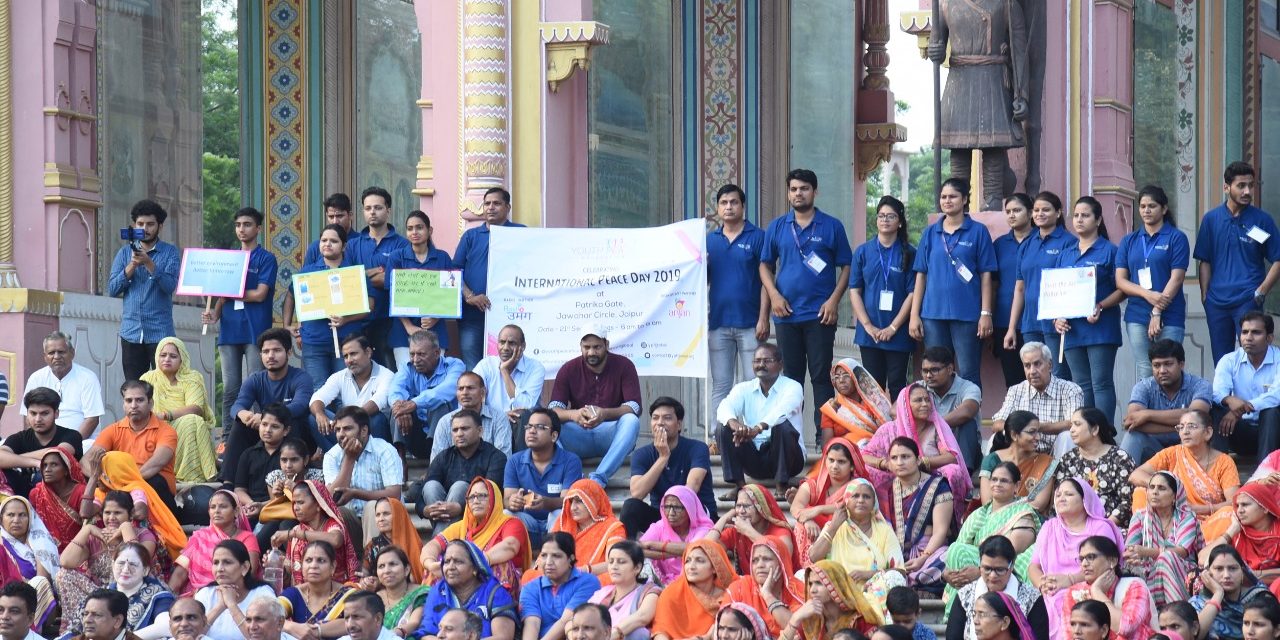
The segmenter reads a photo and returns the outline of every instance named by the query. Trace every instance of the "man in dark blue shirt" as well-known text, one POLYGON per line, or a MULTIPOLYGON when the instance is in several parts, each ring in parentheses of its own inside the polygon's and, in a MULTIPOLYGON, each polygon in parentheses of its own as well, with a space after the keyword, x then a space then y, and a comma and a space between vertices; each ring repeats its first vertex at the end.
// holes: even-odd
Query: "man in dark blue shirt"
MULTIPOLYGON (((337 224, 342 227, 350 238, 353 219, 350 197, 346 194, 339 192, 330 195, 323 201, 325 224, 337 224)), ((319 239, 312 241, 305 253, 303 265, 319 261, 321 257, 319 250, 319 239)), ((351 250, 351 246, 348 242, 347 251, 351 250)))
POLYGON ((761 258, 760 273, 763 286, 768 292, 779 346, 784 358, 783 375, 803 385, 807 368, 813 396, 815 429, 820 422, 820 407, 834 396, 830 373, 839 303, 847 288, 853 254, 841 221, 815 208, 817 178, 815 173, 806 169, 794 169, 787 176, 788 199, 793 209, 769 225, 761 258))
POLYGON ((121 363, 126 380, 135 380, 152 367, 157 346, 161 339, 175 335, 172 296, 177 286, 181 257, 176 246, 160 241, 159 237, 168 213, 156 202, 145 199, 134 204, 130 214, 134 228, 143 230, 143 239, 125 244, 119 249, 113 261, 108 282, 108 295, 123 298, 123 314, 119 334, 121 342, 121 363))
POLYGON ((410 246, 407 239, 397 234, 395 229, 389 222, 392 211, 391 193, 381 187, 367 187, 361 195, 364 218, 368 226, 358 234, 352 236, 347 245, 346 254, 350 261, 364 265, 369 285, 368 289, 374 304, 366 321, 365 333, 373 344, 374 360, 393 371, 397 369, 388 341, 391 330, 391 321, 388 315, 389 308, 388 271, 393 263, 393 257, 410 246))
POLYGON ((484 193, 482 208, 485 218, 485 223, 464 232, 455 251, 453 261, 454 267, 463 270, 463 292, 465 303, 462 317, 458 323, 460 347, 462 359, 469 371, 484 357, 484 317, 491 304, 486 294, 489 253, 490 228, 494 226, 525 227, 509 220, 511 196, 505 189, 494 187, 484 193))
POLYGON ((288 329, 277 327, 264 331, 257 339, 257 346, 264 369, 247 377, 241 387, 237 400, 229 411, 236 418, 227 435, 222 470, 222 480, 229 490, 233 485, 240 457, 245 450, 260 441, 258 427, 264 408, 275 403, 281 403, 288 407, 291 416, 290 431, 303 438, 310 450, 314 450, 314 443, 309 441, 308 424, 308 402, 313 392, 312 380, 303 370, 287 364, 293 340, 288 329))
POLYGON ((1248 163, 1232 162, 1224 172, 1224 190, 1228 198, 1223 204, 1205 214, 1198 232, 1193 256, 1199 263, 1200 290, 1209 332, 1212 357, 1215 364, 1235 348, 1235 332, 1245 314, 1251 311, 1262 311, 1265 298, 1280 276, 1280 231, 1269 213, 1251 205, 1252 192, 1255 187, 1255 171, 1248 163))
POLYGON ((274 255, 259 244, 258 239, 264 215, 252 206, 239 209, 234 218, 234 228, 241 250, 251 252, 245 283, 245 296, 235 301, 219 297, 212 310, 202 313, 203 324, 219 324, 218 347, 224 386, 223 401, 226 412, 222 424, 231 424, 233 417, 229 409, 238 397, 244 373, 252 374, 262 369, 261 362, 255 343, 256 337, 273 325, 273 304, 277 272, 277 261, 274 255))
POLYGON ((558 444, 562 424, 553 409, 540 408, 532 410, 525 420, 524 430, 526 449, 515 453, 508 459, 504 474, 503 493, 505 508, 519 517, 526 527, 533 548, 539 547, 543 537, 549 529, 549 524, 557 518, 563 503, 562 495, 573 483, 582 478, 581 459, 558 444))
POLYGON ((684 412, 682 404, 674 398, 663 396, 653 401, 649 408, 653 444, 637 449, 631 457, 630 497, 623 503, 619 518, 626 528, 628 537, 635 538, 662 516, 658 507, 663 496, 672 486, 683 485, 695 491, 713 521, 717 518, 717 512, 710 474, 710 453, 706 443, 682 436, 684 412))

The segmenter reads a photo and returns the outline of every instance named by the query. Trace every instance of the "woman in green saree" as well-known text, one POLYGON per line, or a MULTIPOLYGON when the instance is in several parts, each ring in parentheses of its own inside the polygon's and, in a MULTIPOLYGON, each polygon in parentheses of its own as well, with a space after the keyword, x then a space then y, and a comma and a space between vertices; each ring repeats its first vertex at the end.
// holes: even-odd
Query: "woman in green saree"
POLYGON ((410 635, 417 629, 421 622, 425 600, 430 591, 430 586, 413 583, 408 554, 395 545, 382 548, 373 559, 372 564, 377 576, 377 593, 383 600, 385 611, 383 626, 402 638, 410 635))
POLYGON ((956 591, 979 578, 979 547, 989 536, 1002 535, 1010 540, 1018 554, 1012 568, 1016 576, 1025 581, 1040 520, 1033 506, 1024 498, 1018 498, 1016 490, 1021 480, 1021 472, 1016 464, 1007 461, 997 464, 988 477, 992 500, 970 514, 966 519, 956 539, 948 548, 943 579, 947 583, 943 596, 948 609, 956 591))

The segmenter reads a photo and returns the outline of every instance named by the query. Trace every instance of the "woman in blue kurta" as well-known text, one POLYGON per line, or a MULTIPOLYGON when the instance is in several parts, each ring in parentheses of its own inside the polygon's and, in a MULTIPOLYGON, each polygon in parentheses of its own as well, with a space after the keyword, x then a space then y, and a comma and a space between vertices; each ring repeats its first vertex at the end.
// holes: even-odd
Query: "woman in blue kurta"
POLYGON ((913 264, 916 277, 911 313, 910 336, 924 342, 926 347, 943 346, 953 349, 961 377, 981 387, 981 340, 991 335, 993 329, 992 316, 994 289, 992 282, 997 265, 990 234, 985 225, 974 221, 966 214, 969 198, 969 183, 952 177, 943 183, 939 197, 939 208, 944 216, 924 230, 913 264))
POLYGON ((1074 243, 1075 238, 1066 231, 1061 199, 1055 193, 1045 191, 1038 194, 1033 201, 1031 219, 1036 231, 1019 248, 1016 286, 1009 319, 1010 327, 1004 337, 1004 345, 1008 350, 1017 345, 1015 329, 1021 332, 1023 342, 1040 342, 1049 346, 1055 362, 1053 375, 1068 380, 1072 378, 1066 365, 1058 364, 1058 340, 1051 320, 1037 320, 1041 270, 1055 267, 1064 247, 1074 243))
POLYGON ((1018 351, 1023 343, 1018 324, 1011 321, 1011 312, 1017 281, 1017 271, 1020 247, 1031 237, 1034 230, 1030 214, 1033 204, 1031 197, 1023 193, 1014 193, 1005 199, 1004 210, 1010 232, 993 240, 993 246, 997 261, 994 325, 993 353, 1000 363, 1007 387, 1012 387, 1025 379, 1018 351), (1012 332, 1014 340, 1007 348, 1004 340, 1012 332))
POLYGON ((1149 185, 1140 191, 1138 211, 1144 227, 1127 234, 1119 244, 1116 268, 1117 287, 1129 297, 1123 318, 1128 339, 1135 357, 1138 380, 1152 375, 1152 368, 1146 355, 1151 343, 1160 339, 1169 339, 1181 343, 1185 332, 1186 302, 1182 287, 1190 257, 1190 247, 1187 235, 1174 226, 1166 194, 1160 187, 1149 185))
MULTIPOLYGON (((368 313, 348 316, 335 316, 328 319, 309 320, 293 326, 295 303, 292 296, 293 286, 286 300, 283 314, 286 326, 291 326, 295 336, 301 336, 302 350, 301 358, 304 371, 310 376, 317 389, 331 374, 343 369, 343 361, 335 355, 331 327, 336 327, 339 340, 363 328, 368 313)), ((347 231, 338 224, 328 224, 322 230, 319 242, 320 259, 303 266, 296 274, 301 274, 345 267, 354 265, 346 256, 347 231)), ((370 299, 369 308, 374 306, 370 299)))
POLYGON ((1060 268, 1093 267, 1096 275, 1096 293, 1094 311, 1088 318, 1055 319, 1055 330, 1065 334, 1065 354, 1075 380, 1083 391, 1083 405, 1096 407, 1110 420, 1114 420, 1116 401, 1113 374, 1117 349, 1122 345, 1119 305, 1125 296, 1116 286, 1115 273, 1116 247, 1108 241, 1100 202, 1088 195, 1076 200, 1072 213, 1072 221, 1079 241, 1063 249, 1056 266, 1060 268))
MULTIPOLYGON (((408 214, 405 225, 405 234, 410 244, 391 258, 391 269, 416 269, 447 270, 452 269, 452 259, 446 251, 436 248, 431 240, 432 230, 429 218, 423 211, 415 210, 408 214)), ((447 350, 449 346, 447 327, 443 319, 434 318, 393 317, 388 343, 393 351, 397 371, 408 366, 409 354, 408 339, 411 334, 423 329, 429 329, 436 333, 442 350, 447 350)))
POLYGON ((907 219, 903 202, 891 196, 883 196, 877 206, 877 237, 858 247, 854 253, 850 279, 852 309, 857 321, 854 341, 859 347, 863 364, 881 386, 888 389, 892 398, 907 384, 909 354, 915 350, 915 342, 909 337, 906 325, 910 312, 908 297, 914 288, 911 266, 915 251, 908 241, 907 219))

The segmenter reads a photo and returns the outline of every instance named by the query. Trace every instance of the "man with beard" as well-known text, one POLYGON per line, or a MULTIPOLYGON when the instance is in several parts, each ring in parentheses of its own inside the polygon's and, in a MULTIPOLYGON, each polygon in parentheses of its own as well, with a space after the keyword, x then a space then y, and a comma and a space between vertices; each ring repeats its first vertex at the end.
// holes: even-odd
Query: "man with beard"
POLYGON ((1213 400, 1212 382, 1185 371, 1185 352, 1181 343, 1162 338, 1151 345, 1148 354, 1154 376, 1140 380, 1133 389, 1123 424, 1128 431, 1121 448, 1140 466, 1162 449, 1181 443, 1177 427, 1183 414, 1192 409, 1209 414, 1213 400))
POLYGON ((588 476, 604 487, 635 447, 638 435, 641 393, 637 371, 634 364, 624 356, 610 353, 607 332, 603 327, 588 324, 581 332, 580 345, 581 355, 565 363, 557 373, 549 405, 562 423, 561 443, 565 449, 583 458, 603 456, 596 470, 588 476))
POLYGON ((315 449, 308 430, 308 402, 314 389, 311 377, 304 370, 288 365, 289 353, 293 343, 292 335, 287 329, 276 327, 263 332, 256 341, 264 370, 253 373, 244 380, 238 398, 228 413, 236 419, 226 440, 222 473, 224 484, 233 485, 241 454, 252 445, 260 441, 258 427, 264 408, 276 403, 285 404, 291 416, 290 432, 306 440, 309 451, 315 449))
POLYGON ((545 376, 544 364, 526 354, 526 343, 524 331, 517 325, 511 324, 503 327, 498 334, 498 355, 486 356, 473 369, 483 380, 486 391, 486 405, 492 410, 505 413, 511 427, 511 450, 503 450, 509 454, 524 448, 523 435, 518 427, 525 413, 540 406, 545 376))
POLYGON ((158 342, 163 338, 175 335, 172 297, 177 284, 181 259, 177 247, 159 240, 159 235, 167 218, 167 212, 156 202, 145 199, 134 204, 130 214, 134 228, 143 230, 143 239, 124 244, 114 258, 108 281, 108 296, 124 298, 123 312, 119 334, 121 342, 121 359, 125 380, 135 380, 152 367, 158 342))
POLYGON ((486 403, 487 393, 483 378, 478 374, 470 371, 462 373, 458 380, 456 394, 458 408, 444 415, 436 422, 430 459, 434 460, 446 449, 453 444, 451 433, 453 416, 464 409, 472 411, 481 416, 480 424, 483 440, 494 445, 508 457, 511 453, 510 443, 512 439, 510 423, 506 415, 486 403))
POLYGON ((1280 231, 1269 213, 1252 205, 1252 193, 1256 186, 1255 172, 1252 166, 1243 162, 1232 162, 1224 172, 1224 191, 1227 197, 1224 203, 1204 215, 1197 236, 1193 258, 1199 262, 1200 290, 1210 336, 1212 357, 1215 364, 1235 346, 1235 331, 1244 315, 1251 311, 1261 311, 1267 295, 1280 276, 1280 231))
MULTIPOLYGON (((717 408, 716 420, 722 425, 716 435, 723 458, 724 478, 740 490, 745 484, 745 476, 756 478, 772 477, 777 483, 777 497, 782 500, 793 476, 799 473, 804 466, 805 454, 799 427, 804 400, 804 391, 800 383, 783 375, 782 353, 776 345, 766 342, 755 350, 753 360, 755 379, 736 384, 717 408)), ((737 500, 736 489, 731 495, 733 500, 737 500)))

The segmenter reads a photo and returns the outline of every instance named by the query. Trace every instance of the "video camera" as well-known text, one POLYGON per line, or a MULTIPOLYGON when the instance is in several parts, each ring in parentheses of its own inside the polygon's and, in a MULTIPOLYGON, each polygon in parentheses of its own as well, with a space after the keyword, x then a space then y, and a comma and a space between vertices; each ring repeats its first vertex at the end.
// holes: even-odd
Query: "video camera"
POLYGON ((137 227, 126 227, 120 229, 120 239, 129 242, 131 247, 134 252, 142 252, 139 242, 145 239, 145 230, 137 227))

